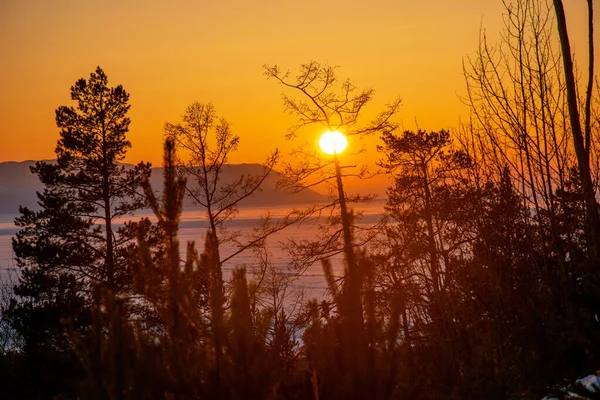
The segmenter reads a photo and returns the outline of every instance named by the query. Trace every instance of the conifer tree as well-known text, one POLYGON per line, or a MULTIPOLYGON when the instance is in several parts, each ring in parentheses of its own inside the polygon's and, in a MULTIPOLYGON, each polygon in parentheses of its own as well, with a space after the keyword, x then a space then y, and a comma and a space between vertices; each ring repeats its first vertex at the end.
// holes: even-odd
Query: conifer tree
POLYGON ((201 276, 202 272, 197 266, 198 258, 193 242, 188 244, 187 260, 183 269, 181 265, 178 235, 179 223, 185 191, 186 179, 177 176, 175 164, 175 148, 172 140, 166 139, 164 147, 164 190, 161 202, 157 199, 147 179, 143 182, 144 191, 151 208, 158 219, 158 225, 162 242, 161 250, 154 257, 148 242, 142 233, 138 238, 140 251, 132 254, 134 261, 134 277, 137 290, 152 307, 158 326, 158 333, 149 333, 149 342, 158 342, 166 378, 165 394, 170 393, 178 398, 195 398, 200 391, 201 375, 203 369, 200 342, 203 332, 203 322, 200 314, 202 301, 203 285, 207 281, 201 276))
MULTIPOLYGON (((144 206, 145 200, 138 193, 142 178, 149 174, 150 164, 141 163, 134 167, 121 164, 131 143, 126 138, 130 121, 127 116, 129 95, 122 86, 109 87, 106 73, 99 67, 86 79, 80 79, 71 88, 71 97, 77 106, 61 106, 56 111, 56 122, 61 134, 56 149, 57 162, 39 162, 31 169, 45 186, 43 192, 38 194, 39 211, 22 208, 15 224, 21 229, 12 241, 17 263, 23 271, 14 292, 19 296, 7 312, 7 316, 33 353, 46 348, 68 360, 72 355, 60 318, 70 319, 70 327, 80 332, 89 329, 89 305, 94 287, 103 287, 117 295, 130 289, 132 268, 126 256, 133 237, 130 229, 115 228, 115 219, 130 214, 144 206)), ((54 378, 54 386, 80 375, 80 368, 74 366, 57 370, 64 376, 54 378)), ((51 391, 37 394, 49 396, 57 393, 51 391)))

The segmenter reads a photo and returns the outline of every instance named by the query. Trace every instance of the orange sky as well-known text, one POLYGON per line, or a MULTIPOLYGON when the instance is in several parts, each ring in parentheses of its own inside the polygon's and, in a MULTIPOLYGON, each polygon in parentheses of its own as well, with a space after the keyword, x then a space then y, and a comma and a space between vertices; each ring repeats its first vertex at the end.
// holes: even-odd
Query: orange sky
MULTIPOLYGON (((130 162, 144 160, 160 166, 164 122, 177 122, 187 105, 194 101, 213 102, 218 112, 230 120, 242 140, 239 152, 231 162, 260 162, 276 145, 285 152, 292 147, 282 136, 294 120, 282 112, 281 87, 263 77, 262 64, 275 64, 294 70, 302 63, 314 60, 340 65, 339 76, 350 78, 358 87, 371 86, 377 90, 371 111, 399 95, 404 101, 399 117, 405 127, 432 129, 456 127, 467 114, 457 95, 464 93, 462 58, 476 50, 479 29, 482 23, 492 36, 500 30, 503 7, 501 0, 431 0, 311 1, 257 0, 249 1, 213 0, 179 1, 3 0, 0 6, 0 161, 52 158, 58 132, 54 123, 54 111, 59 105, 70 104, 69 88, 79 77, 88 77, 98 64, 105 70, 112 85, 123 84, 131 95, 131 129, 129 137, 133 144, 126 160, 130 162)), ((584 54, 585 41, 577 40, 585 34, 585 0, 567 0, 567 9, 575 50, 584 54)))

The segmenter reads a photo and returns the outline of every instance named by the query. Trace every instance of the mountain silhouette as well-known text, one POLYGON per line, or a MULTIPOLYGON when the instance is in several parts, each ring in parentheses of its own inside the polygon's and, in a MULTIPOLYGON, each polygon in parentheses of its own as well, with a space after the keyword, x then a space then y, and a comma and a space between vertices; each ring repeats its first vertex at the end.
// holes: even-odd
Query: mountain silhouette
MULTIPOLYGON (((36 161, 29 160, 20 162, 0 162, 0 214, 17 214, 20 205, 34 209, 38 209, 36 191, 43 191, 43 186, 36 175, 31 173, 30 167, 35 165, 36 161)), ((254 207, 265 206, 309 204, 323 202, 327 200, 326 196, 308 188, 299 193, 292 194, 277 189, 276 185, 281 176, 279 172, 273 171, 269 177, 264 181, 260 191, 255 192, 252 196, 241 202, 240 206, 254 207)), ((259 164, 231 164, 223 167, 221 175, 221 184, 226 185, 232 183, 244 174, 260 174, 264 168, 259 164)), ((154 190, 162 192, 162 168, 157 167, 152 169, 151 183, 154 190)), ((186 196, 184 203, 184 209, 193 209, 198 207, 186 196)), ((187 184, 194 184, 191 178, 187 184)))

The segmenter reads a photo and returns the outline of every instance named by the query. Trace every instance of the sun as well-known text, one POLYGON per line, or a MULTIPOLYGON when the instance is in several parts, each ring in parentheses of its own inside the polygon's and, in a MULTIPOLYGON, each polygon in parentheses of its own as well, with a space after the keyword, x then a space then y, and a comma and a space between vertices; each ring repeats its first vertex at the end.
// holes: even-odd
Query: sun
POLYGON ((325 132, 321 137, 319 143, 321 150, 330 155, 342 153, 346 147, 348 143, 346 138, 343 134, 336 130, 332 132, 330 131, 325 132))

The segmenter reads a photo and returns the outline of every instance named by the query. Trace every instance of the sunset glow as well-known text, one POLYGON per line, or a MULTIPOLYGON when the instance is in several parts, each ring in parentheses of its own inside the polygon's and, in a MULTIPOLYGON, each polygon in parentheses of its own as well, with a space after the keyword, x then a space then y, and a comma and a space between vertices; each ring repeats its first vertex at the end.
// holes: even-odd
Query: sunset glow
MULTIPOLYGON (((464 93, 463 58, 475 52, 480 28, 484 27, 493 41, 502 27, 502 2, 480 0, 404 2, 382 0, 370 3, 336 1, 326 2, 246 2, 231 0, 220 2, 180 0, 171 3, 132 1, 85 2, 9 1, 0 4, 0 46, 5 62, 0 64, 0 120, 0 161, 53 159, 58 132, 54 120, 54 109, 70 101, 68 88, 76 78, 87 76, 96 66, 101 65, 115 84, 122 84, 131 95, 131 127, 129 137, 132 147, 127 156, 126 162, 148 161, 160 166, 164 122, 177 120, 185 107, 193 101, 213 102, 220 114, 227 118, 241 138, 240 153, 233 156, 231 163, 260 162, 277 146, 285 155, 295 147, 281 135, 294 121, 281 111, 281 88, 264 81, 262 64, 279 64, 285 71, 312 59, 340 66, 339 73, 342 79, 348 78, 359 87, 373 87, 376 91, 374 106, 365 110, 365 117, 373 116, 379 106, 401 95, 403 102, 400 118, 407 128, 437 129, 454 127, 469 118, 458 96, 464 93), (318 8, 321 15, 336 15, 336 20, 361 29, 331 29, 325 36, 322 30, 312 29, 304 13, 298 10, 318 8)), ((567 3, 571 31, 578 56, 585 57, 585 1, 567 3)), ((373 155, 378 137, 366 150, 373 155)))
POLYGON ((114 0, 94 1, 0 0, 0 303, 0 399, 268 399, 275 400, 446 399, 596 399, 600 388, 600 67, 600 0, 423 0, 419 1, 269 0, 114 0))

